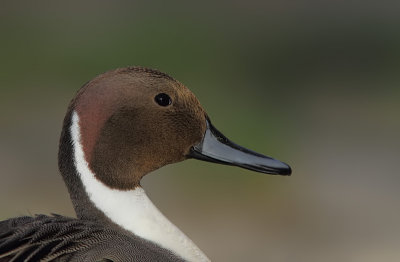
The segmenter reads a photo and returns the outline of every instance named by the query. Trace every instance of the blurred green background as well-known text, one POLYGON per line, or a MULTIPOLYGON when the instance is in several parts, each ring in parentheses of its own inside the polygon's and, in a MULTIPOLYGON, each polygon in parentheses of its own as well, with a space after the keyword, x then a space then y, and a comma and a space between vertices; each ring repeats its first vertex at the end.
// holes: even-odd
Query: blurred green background
POLYGON ((400 243, 400 175, 398 167, 400 152, 400 28, 399 3, 390 1, 260 1, 243 1, 160 2, 140 1, 1 1, 0 13, 0 218, 39 213, 56 213, 73 216, 73 210, 57 167, 58 139, 67 105, 79 87, 96 75, 110 69, 132 65, 148 66, 168 73, 186 85, 196 94, 217 127, 228 137, 239 144, 289 163, 293 169, 292 177, 268 176, 236 168, 191 160, 163 168, 144 178, 144 186, 153 202, 214 261, 400 261, 400 243))

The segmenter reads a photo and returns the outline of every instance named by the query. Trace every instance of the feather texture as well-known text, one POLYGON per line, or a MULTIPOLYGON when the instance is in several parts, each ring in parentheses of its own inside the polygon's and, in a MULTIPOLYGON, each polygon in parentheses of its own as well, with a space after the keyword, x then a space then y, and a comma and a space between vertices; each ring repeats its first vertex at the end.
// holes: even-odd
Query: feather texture
POLYGON ((126 261, 183 261, 169 251, 161 248, 150 242, 136 236, 128 232, 117 231, 112 228, 92 221, 82 220, 56 215, 49 216, 43 215, 38 215, 34 217, 27 216, 14 218, 0 222, 0 262, 7 261, 22 261, 26 262, 33 261, 81 261, 96 262, 105 261, 109 262, 126 261))

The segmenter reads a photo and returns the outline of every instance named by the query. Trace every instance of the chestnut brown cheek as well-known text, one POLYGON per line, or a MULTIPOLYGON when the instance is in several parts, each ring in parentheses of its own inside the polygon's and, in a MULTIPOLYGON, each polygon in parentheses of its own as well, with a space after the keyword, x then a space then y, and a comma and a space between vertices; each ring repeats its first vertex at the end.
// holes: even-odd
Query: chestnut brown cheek
POLYGON ((99 141, 95 146, 93 157, 90 165, 95 174, 96 178, 113 188, 124 189, 130 189, 140 185, 140 179, 146 174, 164 165, 179 161, 183 158, 182 153, 179 148, 172 146, 175 142, 170 139, 172 130, 169 125, 165 125, 165 121, 155 121, 158 116, 146 114, 137 110, 135 111, 125 111, 116 113, 107 121, 100 134, 99 141))
MULTIPOLYGON (((135 144, 139 143, 140 133, 136 137, 131 135, 135 130, 129 120, 122 114, 115 114, 108 120, 107 120, 100 133, 99 139, 95 146, 92 160, 90 164, 91 168, 94 172, 97 179, 113 188, 122 189, 130 189, 139 185, 141 174, 141 169, 136 165, 137 161, 141 161, 141 156, 135 153, 134 149, 135 144)), ((131 118, 132 122, 134 119, 134 115, 130 114, 131 118)))
POLYGON ((98 141, 94 147, 92 160, 89 167, 94 171, 96 178, 113 188, 124 189, 129 189, 138 186, 142 177, 146 174, 166 165, 184 160, 189 152, 190 148, 201 141, 205 130, 205 119, 204 114, 200 109, 198 112, 186 111, 183 109, 178 113, 169 111, 133 110, 128 110, 124 109, 116 113, 109 118, 101 130, 98 141))

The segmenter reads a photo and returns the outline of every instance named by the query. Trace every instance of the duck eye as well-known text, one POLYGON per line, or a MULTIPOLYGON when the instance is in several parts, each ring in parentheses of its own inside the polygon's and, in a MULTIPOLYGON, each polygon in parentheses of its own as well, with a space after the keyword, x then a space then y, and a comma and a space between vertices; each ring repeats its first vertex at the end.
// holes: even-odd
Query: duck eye
POLYGON ((155 96, 155 100, 159 105, 164 107, 170 105, 172 102, 171 98, 166 94, 165 93, 161 93, 155 96))

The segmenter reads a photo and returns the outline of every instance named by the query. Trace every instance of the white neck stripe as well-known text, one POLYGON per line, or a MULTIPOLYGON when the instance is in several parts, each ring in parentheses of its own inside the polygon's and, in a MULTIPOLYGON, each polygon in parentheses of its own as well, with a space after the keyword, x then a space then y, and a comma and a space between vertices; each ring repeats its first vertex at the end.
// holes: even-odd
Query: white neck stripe
POLYGON ((205 254, 183 233, 174 225, 158 210, 147 196, 143 188, 139 187, 133 190, 126 191, 111 189, 96 179, 93 173, 90 169, 85 159, 80 139, 81 139, 78 113, 74 111, 72 117, 72 123, 70 128, 73 145, 75 167, 81 179, 87 194, 94 205, 116 224, 138 236, 153 242, 166 249, 170 250, 184 259, 190 261, 209 261, 205 254))

